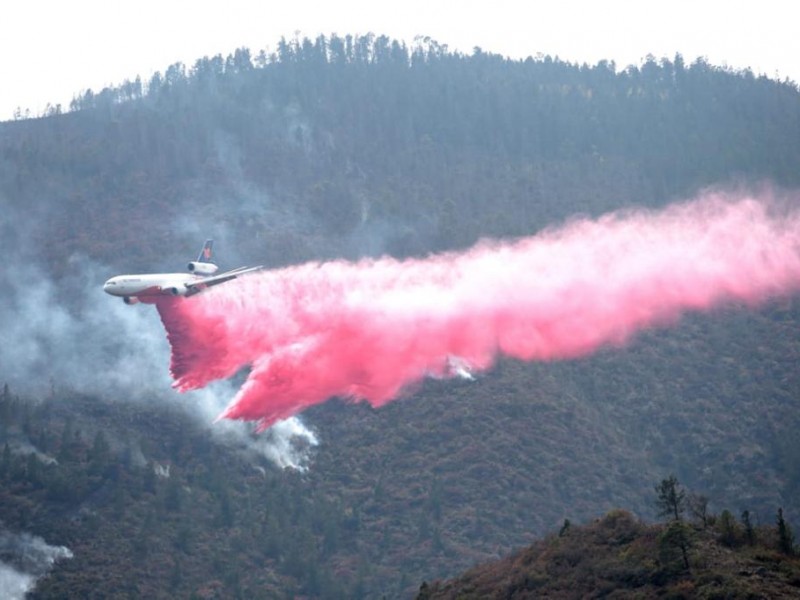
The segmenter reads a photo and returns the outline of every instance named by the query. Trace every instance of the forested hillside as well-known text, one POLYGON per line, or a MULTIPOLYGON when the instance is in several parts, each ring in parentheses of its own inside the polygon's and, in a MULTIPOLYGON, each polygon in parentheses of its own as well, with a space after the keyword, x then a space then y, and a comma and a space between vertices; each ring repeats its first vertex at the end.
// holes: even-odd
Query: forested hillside
POLYGON ((681 58, 654 60, 617 72, 614 65, 579 66, 545 58, 511 61, 483 52, 461 57, 430 41, 410 49, 382 37, 336 38, 280 44, 277 56, 254 58, 244 49, 227 58, 203 58, 191 67, 176 63, 145 84, 138 80, 76 98, 71 113, 2 125, 3 202, 24 210, 27 223, 47 212, 34 229, 52 268, 60 266, 54 254, 85 253, 107 262, 124 254, 150 266, 171 239, 184 241, 187 220, 200 231, 222 222, 236 232, 241 253, 279 263, 341 255, 355 257, 368 253, 417 254, 471 244, 481 236, 525 235, 579 213, 596 215, 625 205, 657 205, 690 195, 705 185, 768 181, 787 186, 797 185, 799 148, 797 88, 747 73, 731 73, 700 61, 685 66, 681 58))
POLYGON ((155 311, 102 296, 102 281, 116 273, 179 270, 208 236, 216 239, 221 263, 281 266, 312 260, 388 255, 403 258, 468 247, 480 239, 527 236, 580 215, 594 216, 629 207, 654 208, 695 196, 707 187, 764 191, 796 203, 800 179, 800 93, 795 85, 675 57, 647 59, 639 66, 569 64, 547 56, 511 61, 478 49, 466 57, 428 39, 408 47, 383 37, 332 37, 281 42, 274 56, 247 50, 172 66, 145 82, 133 77, 119 87, 78 94, 68 111, 57 108, 41 118, 0 123, 0 284, 0 382, 10 384, 2 399, 0 517, 8 530, 30 532, 74 552, 39 582, 37 596, 208 597, 409 597, 423 580, 451 577, 473 564, 508 553, 570 520, 584 522, 619 506, 652 519, 652 482, 673 471, 691 490, 766 524, 782 506, 790 522, 798 518, 800 482, 800 309, 796 298, 780 298, 759 311, 735 305, 639 335, 627 348, 609 348, 587 359, 527 364, 505 359, 477 381, 428 381, 380 410, 333 400, 302 415, 319 440, 306 471, 286 469, 234 447, 193 418, 194 404, 168 390, 166 346, 155 311))

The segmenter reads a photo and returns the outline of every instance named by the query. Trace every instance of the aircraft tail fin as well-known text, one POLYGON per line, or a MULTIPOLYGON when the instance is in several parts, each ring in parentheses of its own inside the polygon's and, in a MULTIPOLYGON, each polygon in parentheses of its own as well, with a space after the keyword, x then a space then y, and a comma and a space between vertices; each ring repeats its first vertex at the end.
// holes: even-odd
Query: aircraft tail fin
POLYGON ((211 262, 213 241, 212 239, 207 239, 202 248, 196 261, 188 263, 187 268, 190 273, 201 276, 208 276, 212 275, 217 271, 218 267, 211 262))
POLYGON ((207 239, 204 244, 201 250, 196 262, 211 262, 212 256, 213 239, 207 239))

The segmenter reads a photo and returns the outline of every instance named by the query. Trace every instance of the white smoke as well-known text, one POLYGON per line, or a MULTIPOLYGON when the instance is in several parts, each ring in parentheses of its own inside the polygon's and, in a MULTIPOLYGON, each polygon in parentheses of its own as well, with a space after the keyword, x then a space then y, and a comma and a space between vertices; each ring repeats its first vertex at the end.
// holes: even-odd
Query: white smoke
POLYGON ((12 600, 23 599, 27 593, 34 589, 36 581, 50 571, 57 560, 72 558, 73 554, 69 549, 63 546, 50 546, 42 538, 25 533, 16 534, 0 529, 0 590, 3 599, 12 600))
POLYGON ((73 270, 61 288, 33 265, 11 265, 3 276, 5 290, 0 299, 0 320, 3 324, 4 343, 0 345, 0 382, 8 382, 12 388, 41 396, 60 389, 98 396, 109 402, 161 402, 179 406, 204 425, 216 442, 268 459, 281 468, 306 469, 309 463, 312 448, 318 444, 316 436, 298 420, 276 428, 266 435, 254 436, 251 425, 237 422, 214 422, 235 390, 223 382, 217 386, 183 395, 172 390, 169 372, 170 349, 156 309, 148 305, 129 305, 102 292, 102 283, 115 273, 82 257, 73 257, 69 262, 73 270))
POLYGON ((309 465, 313 448, 317 446, 319 442, 315 433, 305 425, 299 417, 293 417, 276 423, 265 432, 258 434, 253 433, 253 424, 217 418, 226 407, 229 399, 235 395, 237 388, 228 382, 216 382, 200 390, 187 393, 185 398, 197 408, 197 415, 204 419, 213 438, 226 446, 239 448, 247 453, 265 457, 279 467, 306 471, 309 465))
POLYGON ((292 468, 303 471, 307 470, 310 455, 309 450, 318 445, 318 440, 315 434, 304 425, 299 417, 292 417, 276 422, 266 433, 266 442, 262 450, 267 457, 280 466, 287 468, 292 468))
POLYGON ((19 437, 15 437, 12 435, 8 435, 4 441, 9 445, 9 449, 12 453, 20 455, 27 455, 34 454, 40 462, 47 465, 58 464, 58 461, 54 457, 44 453, 30 442, 27 438, 19 437))
POLYGON ((24 598, 27 593, 33 589, 36 580, 33 576, 17 570, 0 560, 0 589, 3 593, 3 598, 10 600, 20 600, 24 598))

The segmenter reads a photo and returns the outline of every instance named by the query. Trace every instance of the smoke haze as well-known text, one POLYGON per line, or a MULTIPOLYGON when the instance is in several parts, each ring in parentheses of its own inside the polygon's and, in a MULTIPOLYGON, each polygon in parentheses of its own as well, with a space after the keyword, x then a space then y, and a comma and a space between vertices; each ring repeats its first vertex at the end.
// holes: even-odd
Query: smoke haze
POLYGON ((221 417, 259 421, 262 428, 336 395, 378 406, 397 397, 405 387, 427 376, 445 377, 465 372, 489 369, 498 353, 525 360, 548 360, 581 357, 609 344, 622 344, 643 327, 669 324, 687 310, 707 310, 729 301, 757 305, 774 296, 792 293, 800 287, 800 216, 771 199, 708 194, 701 199, 655 212, 633 211, 611 214, 596 220, 580 220, 513 243, 485 242, 468 251, 418 260, 399 261, 388 259, 308 264, 246 276, 191 298, 167 299, 157 304, 172 347, 171 371, 179 391, 196 389, 250 367, 248 378, 221 417))
MULTIPOLYGON (((100 285, 110 272, 84 257, 74 256, 70 262, 74 268, 69 279, 57 285, 42 270, 27 262, 12 263, 1 277, 6 291, 0 298, 0 320, 3 324, 4 343, 0 345, 0 382, 8 382, 14 390, 41 397, 45 395, 72 391, 97 397, 99 401, 115 403, 132 402, 167 402, 186 409, 187 413, 209 429, 210 436, 217 442, 270 460, 280 467, 306 469, 310 456, 309 450, 318 444, 315 434, 296 418, 280 426, 268 437, 253 436, 250 427, 240 423, 231 423, 221 427, 212 423, 236 389, 228 382, 221 382, 182 398, 170 389, 170 378, 164 367, 170 351, 164 341, 164 333, 154 312, 144 307, 131 307, 102 293, 100 285), (65 292, 69 297, 69 305, 64 300, 65 292)), ((12 441, 12 446, 25 445, 26 440, 12 441)), ((27 451, 39 452, 28 443, 27 451)))
POLYGON ((57 560, 73 557, 72 552, 66 547, 48 545, 42 538, 25 533, 15 534, 0 528, 0 590, 2 597, 8 600, 22 600, 28 592, 32 591, 37 580, 49 571, 57 560))

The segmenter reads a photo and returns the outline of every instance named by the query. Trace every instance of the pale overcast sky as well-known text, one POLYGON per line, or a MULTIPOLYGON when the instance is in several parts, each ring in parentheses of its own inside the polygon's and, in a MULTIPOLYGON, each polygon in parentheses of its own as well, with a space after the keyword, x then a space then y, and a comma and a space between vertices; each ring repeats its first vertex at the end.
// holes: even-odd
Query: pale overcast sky
POLYGON ((584 1, 442 0, 407 0, 389 3, 377 0, 295 1, 243 0, 22 0, 4 5, 0 22, 0 120, 10 119, 16 107, 28 108, 36 115, 49 103, 67 106, 73 95, 91 87, 95 91, 141 75, 143 79, 179 60, 190 67, 198 57, 220 53, 226 55, 243 45, 256 53, 262 49, 274 50, 279 37, 315 36, 319 33, 360 34, 371 32, 409 41, 417 35, 427 35, 452 48, 470 53, 474 46, 514 58, 547 54, 571 61, 594 64, 601 59, 615 60, 619 68, 640 63, 649 52, 658 58, 680 52, 688 63, 701 55, 713 64, 739 68, 750 67, 757 74, 800 82, 800 41, 791 0, 762 0, 758 2, 683 0, 652 2, 629 0, 584 1))

